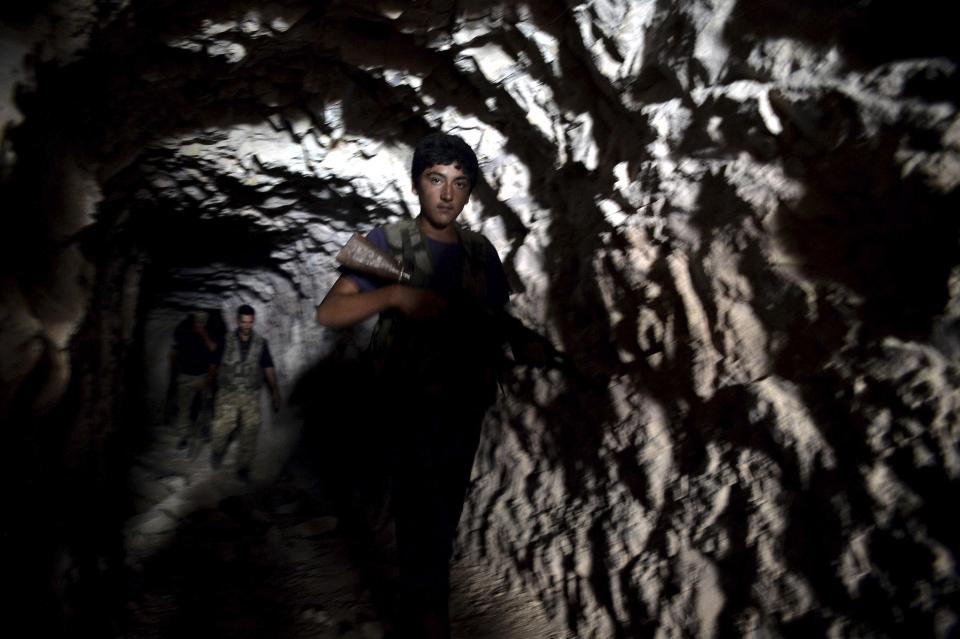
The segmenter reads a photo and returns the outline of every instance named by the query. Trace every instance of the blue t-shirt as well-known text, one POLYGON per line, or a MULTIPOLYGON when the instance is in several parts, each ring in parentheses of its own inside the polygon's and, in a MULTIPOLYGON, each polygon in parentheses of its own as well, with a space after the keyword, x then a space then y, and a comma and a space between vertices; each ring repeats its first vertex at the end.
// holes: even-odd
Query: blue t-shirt
MULTIPOLYGON (((460 289, 463 269, 464 252, 460 243, 445 243, 426 237, 429 252, 433 265, 433 273, 425 286, 445 297, 450 297, 460 289)), ((484 261, 487 296, 486 303, 492 308, 501 309, 509 299, 509 288, 501 261, 495 250, 490 246, 484 261)), ((392 283, 386 280, 347 269, 342 269, 343 273, 350 277, 362 292, 368 292, 392 283)), ((366 238, 377 247, 392 255, 383 227, 376 227, 367 234, 366 238)))

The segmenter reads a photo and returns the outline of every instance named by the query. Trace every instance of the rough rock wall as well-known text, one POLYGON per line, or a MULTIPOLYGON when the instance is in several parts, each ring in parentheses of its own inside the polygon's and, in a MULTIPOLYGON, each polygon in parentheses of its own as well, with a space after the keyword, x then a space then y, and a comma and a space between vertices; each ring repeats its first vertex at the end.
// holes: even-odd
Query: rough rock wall
MULTIPOLYGON (((957 58, 942 8, 921 2, 910 15, 877 2, 796 6, 785 2, 468 2, 168 2, 90 3, 84 42, 37 65, 19 128, 8 129, 12 184, 48 185, 43 197, 18 195, 42 216, 23 215, 22 234, 46 249, 9 252, 32 265, 9 267, 4 325, 4 400, 39 394, 54 406, 68 381, 70 347, 92 299, 108 309, 122 305, 114 265, 129 262, 140 291, 138 318, 195 305, 231 310, 238 301, 254 302, 279 353, 287 389, 339 339, 312 325, 312 308, 334 279, 332 254, 352 231, 416 212, 406 167, 413 142, 430 127, 456 131, 479 150, 483 176, 464 217, 495 242, 515 288, 514 311, 569 354, 579 374, 515 372, 490 420, 475 469, 476 485, 461 526, 461 549, 532 593, 571 636, 884 635, 911 631, 944 636, 957 629, 956 527, 947 515, 958 480, 959 293, 957 198, 960 169, 957 58), (94 238, 129 233, 129 254, 114 257, 94 238)), ((103 342, 125 349, 120 327, 100 323, 103 342)))

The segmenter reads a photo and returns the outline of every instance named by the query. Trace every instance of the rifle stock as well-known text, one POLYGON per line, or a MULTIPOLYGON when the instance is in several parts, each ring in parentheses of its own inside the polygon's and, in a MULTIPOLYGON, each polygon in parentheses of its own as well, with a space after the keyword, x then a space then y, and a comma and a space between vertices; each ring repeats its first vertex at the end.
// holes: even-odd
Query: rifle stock
POLYGON ((345 266, 363 273, 402 283, 409 282, 411 278, 410 273, 404 271, 402 263, 393 256, 380 249, 358 233, 355 233, 341 249, 335 259, 345 266))

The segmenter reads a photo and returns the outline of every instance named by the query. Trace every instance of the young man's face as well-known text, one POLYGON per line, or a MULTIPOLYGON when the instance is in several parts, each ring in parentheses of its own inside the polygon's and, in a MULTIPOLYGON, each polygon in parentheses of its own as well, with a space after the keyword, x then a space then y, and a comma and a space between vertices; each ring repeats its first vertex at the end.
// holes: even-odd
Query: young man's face
POLYGON ((413 187, 418 196, 421 206, 421 214, 432 227, 438 230, 445 230, 454 222, 468 201, 470 193, 470 181, 456 164, 438 164, 425 169, 413 187))
POLYGON ((255 316, 251 315, 238 315, 238 328, 240 336, 245 339, 249 337, 251 334, 255 319, 255 316))

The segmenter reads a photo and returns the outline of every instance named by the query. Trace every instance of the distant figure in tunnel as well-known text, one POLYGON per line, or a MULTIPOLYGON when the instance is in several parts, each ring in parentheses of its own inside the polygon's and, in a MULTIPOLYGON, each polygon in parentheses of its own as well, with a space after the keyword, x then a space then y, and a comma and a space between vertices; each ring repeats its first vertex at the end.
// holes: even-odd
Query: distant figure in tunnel
POLYGON ((174 332, 174 343, 170 353, 171 371, 176 394, 178 411, 177 424, 178 448, 185 448, 198 438, 197 427, 205 399, 210 390, 209 373, 217 347, 217 343, 208 332, 208 312, 197 311, 190 314, 177 327, 174 332))
POLYGON ((412 161, 412 187, 420 202, 420 216, 373 229, 366 237, 376 246, 398 257, 412 277, 410 286, 392 283, 346 269, 316 309, 317 322, 328 327, 347 327, 379 313, 379 320, 370 344, 378 383, 374 393, 393 438, 388 445, 393 457, 393 501, 400 569, 401 609, 401 637, 449 637, 449 562, 485 412, 496 398, 496 372, 503 355, 501 340, 486 309, 503 309, 510 291, 497 251, 484 236, 455 223, 478 180, 478 161, 473 151, 460 137, 433 133, 417 144, 412 161))
POLYGON ((238 431, 237 475, 244 481, 249 481, 256 450, 256 442, 261 422, 260 405, 260 392, 265 378, 271 394, 272 405, 275 412, 280 409, 280 397, 273 360, 266 339, 254 332, 255 312, 251 306, 244 304, 239 307, 237 313, 237 327, 235 331, 227 333, 216 374, 219 388, 215 405, 212 433, 212 466, 219 467, 225 455, 232 432, 238 431))

